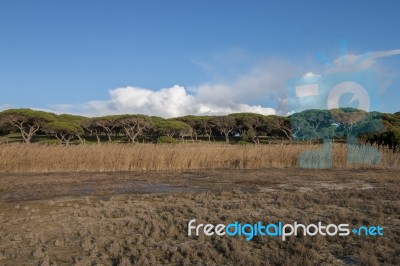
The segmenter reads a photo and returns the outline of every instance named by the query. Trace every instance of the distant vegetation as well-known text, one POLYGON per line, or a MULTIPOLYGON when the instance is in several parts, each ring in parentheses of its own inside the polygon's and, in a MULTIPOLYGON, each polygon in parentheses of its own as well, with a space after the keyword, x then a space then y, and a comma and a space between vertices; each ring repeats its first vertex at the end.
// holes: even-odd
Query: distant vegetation
POLYGON ((259 144, 280 141, 294 142, 303 141, 323 142, 333 140, 344 141, 351 136, 357 138, 359 142, 386 146, 396 151, 400 144, 400 112, 393 114, 373 112, 367 113, 363 111, 351 108, 343 108, 331 110, 308 110, 285 117, 272 115, 268 116, 250 113, 237 113, 224 116, 188 116, 166 119, 158 117, 135 114, 117 115, 90 118, 86 117, 66 114, 61 115, 28 109, 11 109, 0 112, 0 133, 3 137, 2 142, 23 142, 28 144, 34 142, 69 144, 99 143, 104 142, 129 143, 175 143, 181 141, 196 141, 236 143, 244 144, 249 143, 259 144))

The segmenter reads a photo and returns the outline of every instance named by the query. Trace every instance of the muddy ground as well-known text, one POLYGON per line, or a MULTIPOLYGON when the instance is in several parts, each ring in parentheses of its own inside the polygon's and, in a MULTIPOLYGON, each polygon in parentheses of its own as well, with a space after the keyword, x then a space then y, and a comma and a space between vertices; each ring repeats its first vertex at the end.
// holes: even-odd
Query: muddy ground
POLYGON ((50 173, 32 174, 0 173, 0 265, 224 265, 400 265, 400 173, 389 170, 311 170, 290 168, 240 171, 232 170, 177 172, 124 172, 102 173, 50 173), (385 236, 375 237, 338 236, 328 237, 291 237, 286 241, 271 237, 256 237, 250 242, 241 237, 214 236, 187 237, 187 222, 194 218, 199 222, 217 224, 237 221, 247 223, 262 221, 274 222, 278 221, 312 223, 320 221, 324 223, 348 223, 353 226, 381 224, 385 229, 385 236))

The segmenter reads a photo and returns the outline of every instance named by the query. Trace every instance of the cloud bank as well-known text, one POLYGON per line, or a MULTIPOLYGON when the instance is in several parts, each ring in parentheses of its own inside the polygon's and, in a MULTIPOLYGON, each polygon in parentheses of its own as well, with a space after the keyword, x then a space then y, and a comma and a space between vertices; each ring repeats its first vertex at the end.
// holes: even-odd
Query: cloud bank
POLYGON ((223 115, 238 112, 249 112, 270 115, 279 113, 280 106, 278 102, 284 95, 286 80, 301 73, 289 63, 283 60, 271 60, 257 65, 244 74, 238 75, 230 81, 205 83, 188 89, 179 85, 155 90, 131 86, 117 88, 109 90, 109 99, 103 100, 95 100, 77 105, 60 104, 49 107, 58 113, 72 113, 90 116, 100 116, 114 114, 138 113, 142 114, 159 116, 167 118, 188 115, 223 115))
MULTIPOLYGON (((240 112, 250 112, 268 115, 276 113, 275 109, 258 105, 250 105, 233 101, 228 97, 222 101, 217 101, 214 99, 219 98, 222 92, 230 94, 228 90, 218 90, 220 95, 215 94, 216 98, 212 97, 212 90, 208 101, 202 101, 203 95, 192 95, 182 86, 176 85, 169 88, 164 88, 158 91, 153 91, 149 89, 133 87, 118 88, 109 91, 110 99, 102 101, 92 101, 80 106, 80 112, 92 116, 97 116, 113 114, 138 113, 142 114, 159 116, 168 118, 182 116, 190 114, 197 115, 219 115, 240 112)), ((201 88, 200 92, 204 91, 201 88)), ((207 90, 211 89, 209 86, 207 90)))
POLYGON ((90 116, 100 116, 112 114, 142 114, 159 116, 167 118, 188 115, 223 115, 238 112, 249 112, 267 115, 275 114, 284 115, 289 114, 287 107, 286 84, 287 80, 302 76, 310 78, 340 71, 352 71, 379 67, 377 60, 381 58, 400 55, 400 49, 394 50, 378 51, 362 54, 348 54, 335 59, 325 66, 321 66, 312 72, 304 67, 282 59, 271 59, 258 64, 243 74, 238 74, 229 81, 212 82, 204 83, 189 89, 179 85, 155 90, 131 86, 117 88, 109 90, 109 99, 103 100, 95 100, 77 105, 63 104, 49 107, 57 113, 72 113, 90 116))

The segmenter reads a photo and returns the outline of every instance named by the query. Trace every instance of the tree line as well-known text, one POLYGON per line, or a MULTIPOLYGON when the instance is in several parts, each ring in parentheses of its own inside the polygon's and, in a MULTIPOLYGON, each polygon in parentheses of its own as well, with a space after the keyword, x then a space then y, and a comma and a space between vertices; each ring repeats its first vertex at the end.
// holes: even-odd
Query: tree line
POLYGON ((141 142, 174 142, 187 139, 195 141, 200 139, 211 142, 217 139, 223 139, 226 143, 230 143, 232 139, 260 144, 260 137, 283 138, 290 142, 297 141, 329 141, 333 139, 348 139, 352 137, 362 141, 386 145, 396 150, 400 143, 400 113, 391 114, 375 112, 368 113, 364 111, 352 108, 341 108, 330 110, 308 110, 285 117, 273 115, 266 116, 252 113, 237 113, 221 116, 197 116, 191 115, 169 119, 165 119, 160 117, 137 114, 113 115, 98 117, 88 117, 66 114, 57 115, 52 113, 28 109, 11 109, 0 112, 0 133, 4 135, 17 131, 21 136, 23 142, 28 144, 32 142, 35 135, 42 135, 50 139, 54 139, 63 144, 69 145, 72 141, 84 144, 88 140, 93 140, 99 143, 104 142, 125 141, 130 143, 141 142))

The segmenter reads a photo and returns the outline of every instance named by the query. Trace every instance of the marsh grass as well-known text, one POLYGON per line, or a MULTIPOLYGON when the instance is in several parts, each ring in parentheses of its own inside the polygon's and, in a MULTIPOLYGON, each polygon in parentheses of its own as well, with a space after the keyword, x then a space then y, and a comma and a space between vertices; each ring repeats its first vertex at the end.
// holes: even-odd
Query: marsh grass
MULTIPOLYGON (((326 153, 319 155, 313 151, 320 149, 321 145, 313 144, 234 145, 199 143, 183 143, 179 144, 137 144, 133 145, 125 144, 81 145, 74 146, 48 145, 33 144, 29 145, 19 144, 6 144, 0 145, 0 171, 5 172, 94 172, 168 170, 178 171, 187 170, 234 169, 254 169, 298 167, 299 155, 306 151, 314 155, 308 157, 307 165, 327 166, 327 158, 326 153)), ((332 149, 333 167, 338 169, 371 168, 377 169, 394 168, 400 168, 400 154, 381 148, 380 153, 382 158, 379 163, 372 162, 360 164, 348 164, 346 159, 347 153, 347 147, 343 144, 334 144, 332 149)), ((371 146, 359 146, 352 149, 354 158, 364 158, 371 146)))

